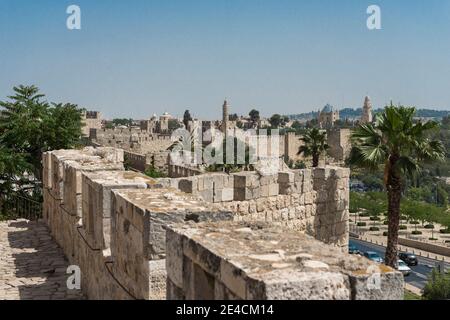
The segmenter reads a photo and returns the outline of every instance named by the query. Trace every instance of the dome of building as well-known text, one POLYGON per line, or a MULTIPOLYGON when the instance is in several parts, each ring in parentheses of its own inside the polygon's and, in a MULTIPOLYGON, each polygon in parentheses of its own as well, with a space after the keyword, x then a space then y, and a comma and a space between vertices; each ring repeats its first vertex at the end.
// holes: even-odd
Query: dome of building
POLYGON ((327 104, 327 106, 326 104, 322 110, 323 113, 329 113, 333 112, 333 108, 334 110, 333 106, 332 106, 329 104, 327 104))

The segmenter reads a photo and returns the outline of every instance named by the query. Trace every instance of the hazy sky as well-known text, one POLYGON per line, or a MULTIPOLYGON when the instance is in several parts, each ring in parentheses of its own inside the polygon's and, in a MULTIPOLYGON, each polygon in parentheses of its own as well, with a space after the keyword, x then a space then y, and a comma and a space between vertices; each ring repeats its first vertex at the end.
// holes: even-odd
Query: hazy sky
POLYGON ((265 115, 276 113, 290 114, 311 111, 330 103, 339 108, 361 106, 365 95, 370 95, 376 108, 391 100, 405 104, 450 110, 450 0, 389 0, 384 1, 348 0, 120 0, 0 0, 0 101, 11 93, 12 86, 20 84, 36 84, 52 101, 76 103, 86 108, 103 112, 106 117, 123 117, 144 118, 167 111, 180 117, 188 107, 194 116, 207 119, 220 117, 223 98, 228 97, 233 112, 246 113, 254 106, 265 115), (382 30, 369 31, 366 26, 366 8, 372 4, 380 5, 382 12, 382 30), (66 8, 72 4, 80 5, 82 14, 82 30, 69 31, 66 27, 66 8))

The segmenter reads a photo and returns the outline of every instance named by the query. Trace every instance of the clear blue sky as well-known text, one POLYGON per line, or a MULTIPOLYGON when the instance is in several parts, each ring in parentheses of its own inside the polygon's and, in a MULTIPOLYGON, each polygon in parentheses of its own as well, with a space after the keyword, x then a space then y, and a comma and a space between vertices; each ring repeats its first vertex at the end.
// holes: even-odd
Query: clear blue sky
POLYGON ((180 116, 187 107, 195 117, 219 119, 223 100, 227 96, 234 112, 247 114, 251 107, 257 108, 265 115, 276 113, 290 114, 315 110, 329 102, 339 108, 361 106, 365 95, 370 95, 376 108, 391 100, 405 104, 450 110, 450 0, 371 0, 135 0, 0 0, 0 100, 4 99, 16 84, 36 84, 52 101, 76 103, 89 109, 100 110, 108 117, 125 117, 144 118, 167 111, 180 116), (69 31, 66 27, 66 7, 71 4, 80 5, 82 12, 82 31, 69 31), (382 31, 369 31, 366 27, 366 10, 369 4, 378 4, 382 11, 382 31))

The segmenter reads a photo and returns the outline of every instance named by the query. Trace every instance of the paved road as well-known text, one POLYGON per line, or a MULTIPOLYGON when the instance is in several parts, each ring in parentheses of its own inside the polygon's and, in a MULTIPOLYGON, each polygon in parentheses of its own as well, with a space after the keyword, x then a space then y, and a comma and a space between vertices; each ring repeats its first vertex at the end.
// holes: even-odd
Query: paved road
MULTIPOLYGON (((409 284, 418 288, 423 289, 427 282, 428 276, 431 272, 433 268, 437 267, 439 261, 432 259, 425 258, 417 256, 419 262, 418 266, 411 266, 412 272, 409 276, 405 277, 405 281, 409 284)), ((384 258, 385 252, 385 247, 377 245, 356 239, 351 238, 350 243, 354 245, 362 252, 372 251, 377 252, 380 256, 384 258)), ((446 263, 445 266, 447 270, 450 269, 450 264, 446 263)))

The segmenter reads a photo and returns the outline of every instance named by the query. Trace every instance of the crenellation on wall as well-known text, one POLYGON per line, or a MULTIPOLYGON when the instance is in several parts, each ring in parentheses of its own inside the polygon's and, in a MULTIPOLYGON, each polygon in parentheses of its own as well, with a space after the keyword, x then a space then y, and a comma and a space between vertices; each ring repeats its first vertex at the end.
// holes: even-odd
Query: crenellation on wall
POLYGON ((158 288, 165 287, 165 273, 159 272, 160 278, 151 273, 151 261, 166 259, 166 227, 175 224, 182 224, 190 221, 194 222, 232 220, 232 213, 219 210, 212 210, 204 206, 204 202, 200 199, 177 190, 164 188, 151 190, 114 190, 114 215, 112 221, 111 255, 114 261, 115 274, 126 282, 131 284, 135 280, 131 288, 133 295, 143 299, 150 299, 160 296, 162 292, 153 292, 149 290, 152 286, 158 288), (147 288, 139 285, 146 281, 150 284, 147 288))
MULTIPOLYGON (((324 258, 346 256, 342 249, 348 245, 348 189, 349 169, 331 167, 286 171, 271 175, 249 172, 231 174, 219 173, 203 174, 185 178, 153 179, 139 173, 123 170, 123 151, 112 148, 86 148, 81 150, 63 150, 48 152, 43 155, 44 177, 44 216, 54 237, 63 249, 71 263, 80 266, 82 273, 81 285, 84 292, 91 299, 164 299, 166 295, 172 299, 232 299, 301 298, 307 294, 317 294, 318 298, 347 298, 350 293, 352 297, 381 298, 397 295, 397 274, 390 276, 386 289, 379 293, 367 293, 361 286, 365 278, 351 277, 341 270, 329 273, 310 273, 295 269, 284 272, 284 265, 293 263, 283 258, 267 271, 270 276, 257 278, 252 268, 265 269, 268 261, 255 259, 249 270, 244 262, 233 263, 233 250, 246 253, 250 258, 267 247, 257 247, 253 253, 252 245, 267 240, 263 234, 273 235, 281 241, 287 237, 281 249, 287 252, 290 246, 300 245, 305 254, 318 242, 305 234, 313 235, 331 253, 324 258), (198 231, 216 227, 215 232, 202 234, 206 239, 197 239, 198 231), (295 282, 286 282, 287 274, 294 275, 295 282), (178 230, 182 230, 182 242, 178 230)), ((266 258, 270 260, 277 248, 268 246, 266 258)))
POLYGON ((98 171, 84 174, 82 178, 83 193, 82 198, 82 224, 86 232, 87 240, 93 248, 97 249, 104 250, 109 248, 110 240, 111 216, 112 190, 127 189, 145 189, 156 184, 155 180, 139 173, 124 171, 98 171))
MULTIPOLYGON (((288 227, 298 231, 305 232, 325 242, 343 247, 348 245, 349 170, 344 168, 327 166, 329 167, 284 171, 270 175, 263 175, 257 172, 242 172, 231 174, 207 174, 184 178, 170 179, 170 185, 179 189, 184 192, 200 196, 204 201, 235 212, 235 221, 267 221, 279 226, 288 227)), ((168 183, 166 178, 164 183, 168 183)))

